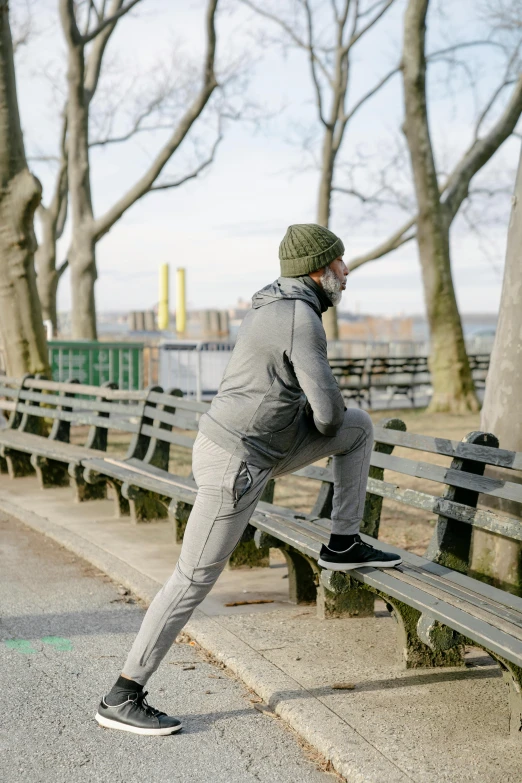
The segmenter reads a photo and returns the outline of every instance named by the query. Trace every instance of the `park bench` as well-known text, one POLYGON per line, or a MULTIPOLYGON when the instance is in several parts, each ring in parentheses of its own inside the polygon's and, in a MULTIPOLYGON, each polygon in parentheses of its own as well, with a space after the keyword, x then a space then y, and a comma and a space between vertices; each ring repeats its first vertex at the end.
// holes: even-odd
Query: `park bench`
MULTIPOLYGON (((232 559, 232 564, 266 564, 270 546, 280 549, 288 562, 290 600, 298 603, 316 601, 320 617, 373 616, 375 595, 382 597, 398 623, 398 646, 402 661, 409 667, 462 665, 464 643, 482 646, 500 663, 511 689, 511 730, 522 739, 522 598, 468 575, 473 527, 522 542, 522 522, 476 506, 481 496, 522 500, 522 486, 483 475, 486 464, 522 471, 522 454, 501 450, 493 434, 472 433, 461 442, 407 433, 403 421, 391 418, 376 427, 362 531, 365 539, 376 546, 383 498, 438 515, 434 536, 425 558, 387 545, 402 555, 403 565, 393 569, 361 568, 345 574, 323 570, 317 564, 320 548, 329 539, 333 479, 330 467, 308 466, 295 474, 317 482, 319 488, 313 512, 306 514, 273 504, 273 480, 267 488, 232 559), (401 487, 396 482, 384 481, 384 470, 430 480, 442 487, 436 495, 401 487), (392 455, 395 446, 452 457, 450 468, 392 455), (254 557, 251 544, 258 546, 260 559, 254 557)), ((168 473, 168 444, 190 446, 192 438, 170 429, 196 428, 190 416, 207 410, 206 404, 181 399, 173 402, 157 392, 150 396, 157 408, 145 412, 155 423, 144 430, 151 438, 146 460, 87 459, 84 463, 87 482, 106 472, 122 485, 122 495, 128 499, 135 521, 171 516, 179 541, 198 490, 193 479, 168 473), (179 415, 182 410, 189 415, 183 422, 179 415)))
MULTIPOLYGON (((329 362, 345 400, 355 399, 359 407, 363 401, 368 408, 372 409, 376 391, 388 393, 387 403, 391 404, 396 396, 405 396, 414 408, 416 389, 428 387, 431 383, 427 356, 419 357, 395 357, 331 358, 329 362)), ((489 354, 469 355, 470 367, 476 388, 484 389, 490 359, 489 354)))
POLYGON ((109 430, 131 434, 127 456, 144 456, 148 446, 148 438, 143 436, 140 430, 145 421, 143 414, 149 391, 118 391, 113 383, 100 387, 80 385, 75 380, 63 384, 27 375, 24 379, 0 378, 0 409, 9 413, 8 425, 0 430, 0 467, 13 478, 36 473, 42 487, 72 485, 78 502, 106 496, 106 480, 90 485, 84 482, 82 462, 86 457, 102 457, 107 451, 109 430), (71 427, 88 425, 86 440, 80 444, 70 443, 71 427))
MULTIPOLYGON (((463 644, 472 644, 483 648, 499 662, 510 689, 510 727, 513 734, 522 740, 522 598, 470 576, 472 528, 478 528, 518 542, 522 541, 522 521, 477 507, 478 499, 485 496, 522 501, 522 485, 483 475, 487 464, 515 471, 522 471, 522 454, 500 449, 494 435, 474 431, 461 442, 407 433, 401 420, 391 419, 376 427, 362 531, 364 540, 376 545, 383 499, 437 514, 437 521, 432 540, 424 558, 388 545, 388 549, 400 553, 404 564, 392 569, 361 568, 346 574, 319 569, 317 562, 321 545, 329 540, 330 521, 310 515, 296 515, 291 510, 259 504, 252 521, 257 528, 255 539, 260 546, 279 546, 288 561, 291 597, 297 602, 312 600, 315 592, 320 616, 373 616, 374 595, 382 597, 398 623, 398 648, 400 657, 407 667, 463 665, 463 644), (384 481, 384 470, 430 480, 443 486, 442 492, 431 494, 401 487, 394 481, 384 481), (392 455, 395 446, 452 457, 450 468, 392 455)), ((330 469, 313 467, 315 478, 323 481, 323 500, 327 498, 324 486, 334 483, 330 469)), ((310 475, 309 468, 297 475, 310 475)))
MULTIPOLYGON (((522 471, 522 454, 500 449, 494 434, 473 432, 460 442, 407 433, 403 421, 389 419, 376 426, 362 530, 364 540, 377 544, 383 498, 438 515, 432 541, 424 558, 388 545, 402 556, 404 564, 393 569, 360 568, 345 574, 321 569, 317 563, 321 544, 328 542, 333 484, 331 467, 308 466, 295 474, 317 482, 318 492, 313 512, 306 514, 273 504, 274 481, 270 482, 234 555, 236 564, 267 564, 269 547, 279 547, 288 562, 290 599, 298 603, 316 601, 320 617, 373 616, 375 596, 381 596, 397 621, 399 654, 407 667, 462 665, 464 643, 481 646, 500 663, 510 689, 511 731, 522 740, 522 598, 469 575, 472 531, 475 527, 517 542, 522 541, 522 521, 477 506, 480 499, 488 497, 522 501, 522 485, 483 475, 487 465, 514 471, 522 471), (441 486, 434 494, 414 490, 384 479, 384 471, 426 479, 441 486), (449 468, 392 454, 395 446, 452 458, 449 468)), ((140 420, 133 431, 139 447, 120 460, 103 453, 78 455, 87 485, 110 480, 114 487, 118 513, 129 513, 137 522, 171 516, 179 541, 197 493, 194 479, 168 473, 170 445, 192 446, 198 415, 209 406, 152 389, 139 396, 140 420)), ((54 408, 71 406, 71 394, 85 392, 87 387, 59 384, 54 408)), ((16 398, 14 413, 37 415, 31 405, 16 398)), ((116 393, 99 389, 99 396, 116 393)), ((48 403, 48 398, 31 401, 48 403)))
POLYGON ((343 396, 346 401, 354 398, 360 408, 362 402, 368 403, 369 391, 369 385, 368 366, 370 359, 366 357, 359 358, 329 358, 329 363, 343 396))

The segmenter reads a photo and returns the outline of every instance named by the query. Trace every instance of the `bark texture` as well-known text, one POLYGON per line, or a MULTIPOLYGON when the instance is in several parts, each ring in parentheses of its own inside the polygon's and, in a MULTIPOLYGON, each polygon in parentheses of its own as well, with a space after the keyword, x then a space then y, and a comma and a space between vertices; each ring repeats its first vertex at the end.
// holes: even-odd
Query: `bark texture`
POLYGON ((431 342, 429 363, 434 394, 429 407, 430 412, 443 411, 458 413, 478 410, 480 406, 476 396, 466 351, 461 322, 456 300, 451 271, 449 241, 450 220, 448 210, 441 202, 427 115, 426 94, 426 70, 425 47, 426 17, 429 0, 409 0, 405 16, 403 56, 402 60, 405 107, 404 130, 409 150, 418 209, 417 222, 417 238, 431 342))
POLYGON ((21 376, 28 372, 48 372, 47 348, 36 284, 34 261, 36 242, 34 231, 34 214, 41 197, 41 187, 39 182, 29 171, 26 160, 18 107, 11 32, 9 22, 9 4, 7 0, 0 0, 0 330, 5 354, 8 373, 13 376, 21 376))
MULTIPOLYGON (((522 452, 522 159, 521 155, 516 181, 509 227, 507 249, 498 325, 487 378, 485 397, 481 417, 481 430, 494 433, 498 437, 501 448, 522 452)), ((473 568, 496 583, 522 595, 522 550, 519 543, 476 529, 473 540, 473 568)), ((522 504, 507 500, 499 499, 494 506, 512 516, 522 517, 522 504)), ((488 474, 504 480, 514 480, 512 472, 489 469, 488 474)))
POLYGON ((69 262, 65 261, 58 268, 56 264, 56 244, 63 232, 67 213, 68 192, 67 185, 67 152, 66 145, 67 123, 64 116, 62 131, 60 164, 56 180, 55 190, 51 201, 47 207, 42 202, 37 211, 41 229, 41 238, 35 256, 38 292, 42 309, 42 314, 44 321, 51 321, 53 329, 53 336, 57 334, 58 329, 57 308, 57 290, 60 279, 69 262))

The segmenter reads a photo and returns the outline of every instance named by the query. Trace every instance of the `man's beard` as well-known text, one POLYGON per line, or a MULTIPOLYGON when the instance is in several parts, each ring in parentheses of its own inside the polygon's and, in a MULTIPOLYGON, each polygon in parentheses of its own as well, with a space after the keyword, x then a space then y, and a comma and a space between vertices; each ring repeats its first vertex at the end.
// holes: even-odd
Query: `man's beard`
POLYGON ((326 266, 324 270, 321 282, 323 289, 334 306, 336 306, 341 302, 343 290, 341 282, 330 267, 326 266))

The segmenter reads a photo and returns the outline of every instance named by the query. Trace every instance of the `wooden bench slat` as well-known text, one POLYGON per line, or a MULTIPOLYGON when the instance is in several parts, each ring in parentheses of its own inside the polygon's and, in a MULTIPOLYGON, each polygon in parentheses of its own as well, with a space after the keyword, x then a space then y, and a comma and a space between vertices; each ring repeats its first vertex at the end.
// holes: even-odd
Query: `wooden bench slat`
POLYGON ((369 477, 366 490, 371 493, 400 503, 407 506, 417 508, 445 516, 513 539, 522 541, 522 520, 501 515, 489 510, 475 509, 463 504, 416 490, 408 489, 403 489, 394 484, 369 477))
POLYGON ((173 398, 175 401, 175 406, 180 409, 200 413, 206 413, 210 407, 210 403, 200 402, 195 400, 191 400, 181 397, 174 397, 171 395, 165 393, 153 392, 149 392, 147 399, 151 402, 158 404, 163 404, 172 405, 173 398))
MULTIPOLYGON (((333 474, 331 468, 324 468, 313 465, 311 465, 293 472, 292 475, 300 476, 314 480, 322 481, 326 481, 333 484, 333 474)), ((274 477, 276 477, 281 474, 274 474, 274 477)))
POLYGON ((520 502, 522 501, 522 484, 499 480, 491 477, 478 475, 419 461, 415 462, 404 458, 377 452, 372 452, 371 459, 371 465, 379 467, 415 477, 476 491, 480 493, 520 502))
MULTIPOLYGON (((118 404, 118 401, 110 402, 106 401, 85 399, 78 397, 67 397, 60 395, 51 395, 40 392, 34 392, 22 390, 20 394, 20 400, 24 401, 44 403, 46 412, 49 405, 64 406, 74 409, 70 413, 86 411, 106 412, 111 414, 125 416, 141 416, 141 404, 118 404)), ((40 411, 45 410, 41 407, 40 411)), ((35 406, 37 410, 39 406, 35 406)))
POLYGON ((35 454, 60 461, 74 461, 80 463, 85 457, 95 457, 105 454, 105 452, 93 449, 88 449, 83 446, 55 440, 29 433, 22 433, 15 430, 0 430, 0 444, 9 448, 31 454, 35 454))
POLYGON ((185 447, 190 449, 193 447, 195 439, 189 436, 179 434, 148 425, 142 425, 141 432, 145 435, 161 439, 163 441, 176 445, 185 447))
POLYGON ((475 605, 480 609, 484 609, 492 614, 497 615, 519 627, 522 633, 522 610, 518 610, 507 607, 505 604, 483 594, 477 590, 477 580, 472 579, 472 585, 459 585, 439 575, 432 574, 424 568, 416 566, 404 561, 405 568, 424 584, 428 584, 467 602, 475 605))
POLYGON ((374 431, 375 442, 399 446, 450 457, 458 457, 475 460, 484 463, 518 470, 522 470, 522 452, 514 452, 503 449, 477 445, 443 438, 439 438, 375 426, 374 431))
POLYGON ((23 413, 27 413, 33 415, 39 415, 45 418, 59 419, 77 424, 93 425, 109 429, 113 428, 133 433, 139 432, 140 426, 138 413, 125 417, 113 417, 112 422, 110 417, 97 416, 94 414, 75 412, 71 412, 49 408, 43 408, 22 403, 18 405, 17 410, 23 413), (137 420, 135 422, 131 421, 133 417, 137 420))
MULTIPOLYGON (((152 406, 146 405, 144 411, 144 416, 152 419, 156 422, 166 423, 181 429, 192 429, 197 430, 198 426, 198 422, 194 418, 190 417, 190 412, 180 409, 174 413, 170 413, 164 410, 152 406)), ((176 407, 175 403, 170 407, 176 407)), ((174 397, 174 400, 181 399, 174 397)))
POLYGON ((192 503, 195 499, 197 489, 194 481, 170 474, 149 464, 146 471, 139 467, 139 460, 119 460, 111 458, 87 459, 82 463, 85 468, 93 471, 154 492, 173 497, 178 497, 192 503))
POLYGON ((108 399, 141 401, 146 400, 150 393, 147 389, 135 390, 131 390, 109 389, 104 387, 63 382, 59 382, 36 379, 26 379, 24 383, 24 388, 46 390, 79 394, 96 397, 102 395, 108 399))
POLYGON ((402 579, 409 584, 416 586, 425 591, 430 595, 444 601, 452 606, 460 608, 477 618, 494 625, 499 629, 522 641, 522 631, 521 618, 514 615, 515 621, 503 617, 484 601, 482 606, 478 597, 471 598, 456 594, 447 583, 438 585, 429 580, 419 578, 420 574, 414 570, 409 568, 406 563, 397 568, 402 574, 402 579))

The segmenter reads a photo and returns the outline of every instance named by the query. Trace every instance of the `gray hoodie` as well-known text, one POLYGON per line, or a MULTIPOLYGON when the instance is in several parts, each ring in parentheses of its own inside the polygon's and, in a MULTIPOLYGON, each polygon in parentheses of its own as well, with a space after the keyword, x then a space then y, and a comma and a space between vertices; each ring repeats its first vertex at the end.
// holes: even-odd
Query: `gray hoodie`
POLYGON ((208 412, 201 417, 199 428, 204 435, 226 450, 260 468, 271 467, 287 456, 301 426, 315 426, 323 435, 334 436, 344 419, 344 401, 327 360, 327 344, 321 315, 331 303, 322 289, 309 276, 297 278, 280 278, 255 294, 252 300, 253 308, 245 317, 238 332, 237 341, 218 392, 208 412))

